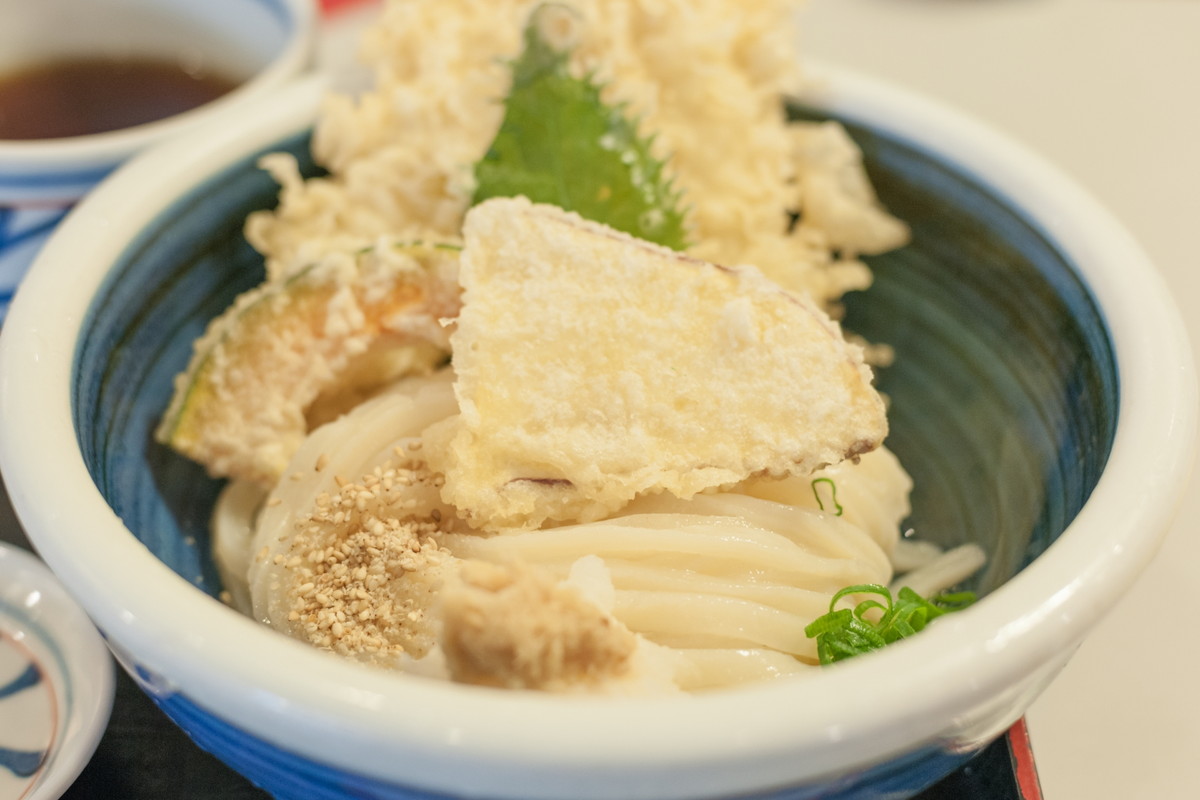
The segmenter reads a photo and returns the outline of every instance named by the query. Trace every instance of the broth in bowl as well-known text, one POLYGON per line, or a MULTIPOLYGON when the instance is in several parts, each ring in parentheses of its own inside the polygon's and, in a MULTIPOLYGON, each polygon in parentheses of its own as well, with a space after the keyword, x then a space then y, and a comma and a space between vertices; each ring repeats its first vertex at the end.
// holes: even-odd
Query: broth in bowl
POLYGON ((174 115, 209 102, 231 91, 241 81, 166 61, 80 59, 58 61, 30 66, 0 76, 0 139, 13 140, 48 139, 90 135, 143 124, 174 115))

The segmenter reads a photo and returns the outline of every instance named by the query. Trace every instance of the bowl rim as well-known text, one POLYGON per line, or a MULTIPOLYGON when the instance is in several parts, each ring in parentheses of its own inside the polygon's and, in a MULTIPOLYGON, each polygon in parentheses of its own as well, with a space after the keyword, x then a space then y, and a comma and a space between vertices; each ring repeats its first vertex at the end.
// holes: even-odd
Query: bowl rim
POLYGON ((1041 688, 1153 557, 1185 488, 1197 432, 1196 372, 1185 328, 1161 277, 1130 235, 1098 203, 1052 165, 990 128, 925 97, 833 66, 817 65, 805 103, 897 137, 968 173, 1026 212, 1080 269, 1110 326, 1120 378, 1120 414, 1109 462, 1088 501, 1053 547, 981 603, 874 657, 847 662, 813 680, 782 681, 696 696, 633 699, 554 696, 480 689, 371 670, 277 635, 205 596, 159 561, 127 531, 95 488, 80 454, 70 410, 71 374, 78 335, 92 296, 132 232, 157 216, 170 200, 247 154, 301 132, 312 123, 321 95, 320 82, 304 81, 260 102, 238 125, 207 128, 139 155, 87 197, 48 243, 16 297, 0 339, 0 462, 15 509, 40 553, 115 644, 192 701, 253 735, 306 758, 382 781, 436 791, 518 798, 711 797, 813 781, 877 763, 926 744, 942 745, 971 722, 969 711, 987 704, 1009 704, 1012 723, 1034 696, 1011 694, 1037 672, 1041 688))

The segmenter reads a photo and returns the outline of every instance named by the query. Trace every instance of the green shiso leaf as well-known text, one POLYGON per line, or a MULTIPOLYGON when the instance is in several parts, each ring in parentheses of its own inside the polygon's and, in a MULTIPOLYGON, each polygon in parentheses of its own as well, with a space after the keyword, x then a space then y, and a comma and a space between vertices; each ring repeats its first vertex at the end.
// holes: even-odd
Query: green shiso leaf
POLYGON ((590 79, 573 77, 568 70, 568 52, 554 49, 540 33, 539 20, 548 8, 540 5, 532 14, 524 33, 524 52, 512 65, 513 79, 502 126, 485 156, 475 167, 476 188, 472 205, 493 197, 525 196, 535 202, 552 204, 648 241, 679 250, 688 246, 680 195, 663 176, 663 164, 650 154, 651 140, 638 135, 636 123, 620 108, 606 105, 600 98, 600 87, 590 79))
POLYGON ((888 588, 877 584, 862 584, 847 587, 836 593, 831 600, 829 613, 818 618, 805 628, 806 636, 816 639, 820 664, 825 665, 881 648, 891 643, 918 633, 934 618, 968 607, 977 600, 974 592, 944 593, 926 600, 909 587, 902 587, 894 600, 888 588), (843 597, 856 594, 874 595, 882 598, 882 602, 872 597, 861 601, 852 608, 835 609, 837 604, 843 597), (872 612, 873 621, 865 616, 872 612))

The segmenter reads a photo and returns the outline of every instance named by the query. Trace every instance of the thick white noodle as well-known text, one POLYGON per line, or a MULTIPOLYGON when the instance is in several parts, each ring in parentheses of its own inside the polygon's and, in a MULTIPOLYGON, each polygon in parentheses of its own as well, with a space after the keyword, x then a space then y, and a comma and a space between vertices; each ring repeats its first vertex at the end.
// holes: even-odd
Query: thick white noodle
POLYGON ((932 542, 916 539, 901 538, 897 543, 892 553, 892 561, 893 567, 898 574, 903 574, 930 563, 940 556, 945 551, 942 547, 932 542))
POLYGON ((266 494, 257 484, 246 481, 230 481, 219 494, 210 523, 213 558, 224 587, 228 595, 226 599, 230 606, 244 614, 253 616, 247 576, 250 565, 255 518, 266 494))
MULTIPOLYGON (((395 457, 395 449, 416 440, 422 430, 456 410, 451 376, 447 370, 433 376, 402 380, 383 394, 356 407, 351 413, 310 433, 293 457, 286 472, 265 501, 255 530, 248 575, 254 618, 291 635, 298 635, 288 617, 291 605, 287 590, 287 570, 275 562, 275 555, 289 557, 297 517, 310 511, 318 494, 336 494, 339 479, 357 482, 362 476, 395 457)), ((413 498, 430 505, 440 505, 440 498, 434 496, 413 498)))
POLYGON ((777 480, 763 478, 748 481, 738 488, 740 492, 790 505, 836 513, 836 506, 842 506, 842 519, 869 533, 890 554, 897 540, 897 525, 912 512, 908 500, 913 483, 895 455, 884 447, 861 456, 857 462, 847 461, 806 476, 795 476, 777 480))
POLYGON ((598 556, 608 569, 615 592, 611 605, 613 615, 635 632, 660 645, 676 649, 689 662, 679 670, 680 679, 695 687, 792 673, 799 663, 816 661, 815 643, 803 634, 808 622, 827 612, 833 593, 854 583, 888 583, 893 573, 888 555, 899 535, 899 525, 907 510, 908 477, 890 454, 838 471, 836 479, 840 517, 832 507, 822 512, 812 490, 812 478, 783 480, 772 486, 756 480, 753 492, 799 500, 793 505, 733 491, 703 495, 686 500, 664 495, 640 498, 617 517, 592 523, 491 536, 451 534, 443 542, 459 557, 502 562, 520 559, 565 577, 582 556, 598 556))
MULTIPOLYGON (((495 562, 525 561, 567 580, 579 559, 590 556, 603 566, 610 595, 595 601, 647 641, 645 660, 672 664, 676 682, 685 689, 699 689, 792 674, 816 661, 815 643, 804 635, 804 626, 827 611, 832 593, 854 583, 888 583, 893 574, 890 555, 899 536, 899 524, 908 513, 909 478, 891 453, 883 450, 809 477, 750 481, 732 490, 683 500, 669 496, 641 497, 616 517, 593 523, 489 536, 461 530, 443 535, 442 542, 457 558, 478 558, 495 562)), ((288 571, 276 562, 276 556, 288 556, 298 517, 310 511, 317 495, 337 492, 338 479, 356 481, 393 457, 396 448, 418 439, 421 430, 457 411, 449 370, 433 377, 405 380, 339 419, 314 431, 295 454, 287 472, 261 506, 251 547, 241 549, 254 617, 290 635, 304 638, 289 620, 288 571)), ((415 498, 421 506, 438 506, 439 497, 415 498)), ((240 561, 226 556, 232 574, 240 561)))
POLYGON ((979 545, 972 543, 952 548, 931 561, 897 578, 890 587, 894 594, 902 587, 907 586, 923 596, 927 597, 953 587, 972 575, 986 562, 986 554, 979 545))
POLYGON ((778 651, 758 648, 739 649, 733 648, 703 649, 676 649, 681 664, 676 668, 674 679, 679 687, 687 691, 697 691, 787 676, 814 674, 810 664, 778 651))

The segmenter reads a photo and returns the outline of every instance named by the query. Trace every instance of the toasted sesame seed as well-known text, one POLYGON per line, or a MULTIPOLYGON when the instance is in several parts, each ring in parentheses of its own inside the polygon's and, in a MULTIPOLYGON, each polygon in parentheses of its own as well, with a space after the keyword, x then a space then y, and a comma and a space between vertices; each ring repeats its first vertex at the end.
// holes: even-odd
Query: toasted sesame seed
POLYGON ((384 463, 356 483, 336 475, 337 492, 318 494, 308 512, 297 516, 289 544, 289 556, 282 561, 291 574, 289 621, 314 645, 350 655, 377 654, 381 659, 403 651, 419 658, 434 644, 436 633, 425 611, 441 578, 441 569, 452 557, 435 541, 441 530, 442 512, 422 509, 410 486, 431 486, 434 478, 425 464, 411 460, 400 466, 384 463))

